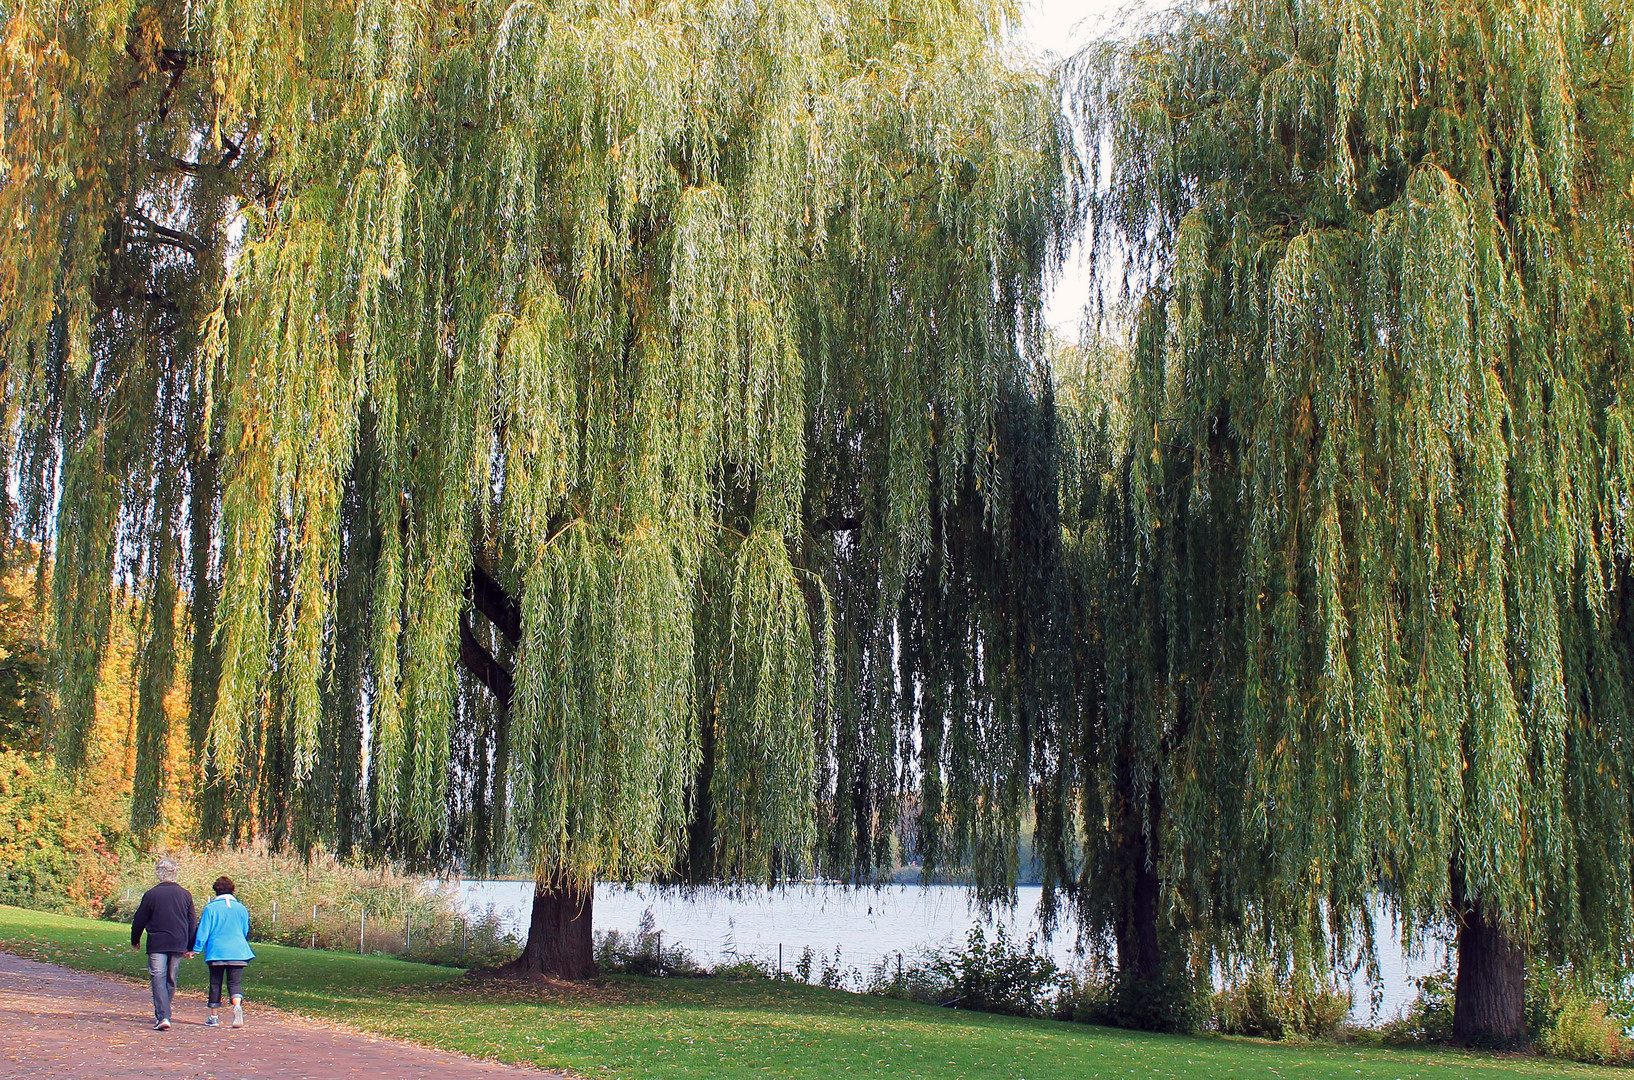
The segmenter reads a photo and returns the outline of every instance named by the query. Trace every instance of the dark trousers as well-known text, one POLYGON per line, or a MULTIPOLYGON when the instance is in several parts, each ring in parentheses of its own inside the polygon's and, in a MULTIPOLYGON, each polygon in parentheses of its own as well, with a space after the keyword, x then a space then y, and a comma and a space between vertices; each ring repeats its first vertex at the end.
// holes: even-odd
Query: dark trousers
POLYGON ((175 992, 180 964, 183 958, 183 952, 149 953, 147 957, 150 976, 151 991, 156 1021, 167 1021, 171 1019, 172 998, 175 992))
POLYGON ((221 1004, 224 976, 230 999, 241 999, 244 965, 229 965, 212 963, 208 965, 209 975, 209 1008, 213 1010, 219 1008, 221 1004))

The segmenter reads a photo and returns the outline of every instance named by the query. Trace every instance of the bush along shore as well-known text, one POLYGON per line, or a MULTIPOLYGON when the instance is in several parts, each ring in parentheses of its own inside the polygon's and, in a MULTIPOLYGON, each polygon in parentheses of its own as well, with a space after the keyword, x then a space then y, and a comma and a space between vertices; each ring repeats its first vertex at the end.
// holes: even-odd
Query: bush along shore
MULTIPOLYGON (((601 975, 784 980, 975 1012, 1100 1024, 1115 1023, 1119 1006, 1116 979, 1106 965, 1092 962, 1077 970, 1060 967, 1032 936, 1020 941, 1003 928, 971 927, 963 947, 922 950, 910 957, 886 958, 867 971, 845 967, 839 956, 806 949, 785 972, 763 957, 730 954, 713 966, 703 964, 682 946, 666 943, 649 910, 634 933, 608 931, 597 934, 596 963, 601 975)), ((1178 1033, 1241 1036, 1292 1042, 1327 1041, 1347 1044, 1402 1047, 1456 1046, 1452 1025, 1453 976, 1447 969, 1418 980, 1418 994, 1409 1006, 1376 1027, 1349 1022, 1354 1000, 1340 983, 1286 975, 1263 963, 1227 975, 1218 986, 1192 985, 1188 1006, 1178 1012, 1189 1020, 1178 1033)), ((1531 1043, 1539 1055, 1592 1064, 1634 1065, 1634 1043, 1626 1032, 1634 1022, 1634 998, 1615 986, 1586 983, 1570 972, 1538 968, 1528 978, 1527 1013, 1531 1043)))

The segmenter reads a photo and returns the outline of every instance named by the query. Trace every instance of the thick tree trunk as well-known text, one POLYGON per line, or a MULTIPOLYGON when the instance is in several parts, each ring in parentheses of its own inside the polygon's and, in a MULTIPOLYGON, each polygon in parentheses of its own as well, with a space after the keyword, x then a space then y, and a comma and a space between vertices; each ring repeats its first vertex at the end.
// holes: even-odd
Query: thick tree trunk
POLYGON ((567 887, 549 887, 541 882, 536 887, 527 942, 521 955, 503 969, 508 974, 576 981, 586 979, 595 973, 592 931, 593 890, 567 887))
POLYGON ((1126 980, 1147 983, 1160 979, 1162 974, 1162 959, 1159 938, 1159 902, 1161 885, 1157 874, 1146 863, 1146 853, 1142 843, 1129 853, 1131 869, 1127 903, 1120 913, 1117 931, 1118 963, 1120 972, 1126 980))
POLYGON ((1111 1020, 1120 1026, 1151 1030, 1182 1030, 1190 1025, 1183 987, 1176 982, 1166 954, 1161 906, 1162 884, 1157 868, 1159 857, 1157 842, 1162 813, 1160 794, 1152 789, 1143 800, 1136 798, 1134 786, 1126 777, 1119 785, 1113 809, 1118 834, 1117 867, 1119 900, 1113 929, 1117 951, 1117 991, 1111 1020))
POLYGON ((1119 1026, 1164 1031, 1175 1026, 1173 1002, 1169 1000, 1175 988, 1169 985, 1164 966, 1160 922, 1161 881, 1148 857, 1154 856, 1135 821, 1133 830, 1122 835, 1120 846, 1121 895, 1115 919, 1114 933, 1117 950, 1117 989, 1114 1020, 1119 1026))
POLYGON ((1521 950, 1508 935, 1500 920, 1490 916, 1478 901, 1459 904, 1458 958, 1453 1023, 1454 1040, 1466 1045, 1494 1048, 1513 1048, 1525 1042, 1524 986, 1525 964, 1521 950))

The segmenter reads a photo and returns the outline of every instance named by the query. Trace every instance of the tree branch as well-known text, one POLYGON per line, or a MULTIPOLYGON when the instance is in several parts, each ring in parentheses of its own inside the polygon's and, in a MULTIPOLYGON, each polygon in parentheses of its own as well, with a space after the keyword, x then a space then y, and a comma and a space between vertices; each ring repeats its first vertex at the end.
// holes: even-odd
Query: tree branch
POLYGON ((862 528, 862 521, 857 517, 841 515, 828 515, 811 522, 810 531, 814 534, 847 531, 855 531, 862 528))
POLYGON ((513 643, 520 643, 522 624, 521 611, 515 601, 481 564, 473 560, 471 572, 466 585, 466 595, 476 609, 484 615, 513 643))
POLYGON ((152 220, 139 212, 132 212, 133 221, 148 230, 148 234, 133 234, 131 239, 167 244, 183 249, 195 256, 207 246, 201 239, 188 233, 168 228, 152 220))
POLYGON ((514 694, 514 684, 513 677, 475 636, 469 625, 466 615, 462 611, 459 623, 459 661, 470 673, 487 687, 504 709, 509 710, 514 694))

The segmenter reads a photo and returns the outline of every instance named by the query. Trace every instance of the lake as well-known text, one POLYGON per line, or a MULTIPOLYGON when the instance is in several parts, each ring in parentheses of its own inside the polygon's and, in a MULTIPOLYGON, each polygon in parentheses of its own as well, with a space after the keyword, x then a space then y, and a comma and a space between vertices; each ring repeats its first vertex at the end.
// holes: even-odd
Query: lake
MULTIPOLYGON (((771 890, 763 888, 683 892, 651 886, 598 885, 593 920, 598 931, 634 932, 649 909, 666 948, 682 946, 699 962, 712 965, 733 956, 752 956, 792 971, 806 947, 814 952, 813 979, 825 962, 854 973, 849 985, 858 986, 868 971, 883 963, 893 970, 899 954, 910 960, 921 949, 962 944, 971 925, 992 923, 972 906, 973 892, 960 886, 900 885, 856 889, 798 883, 771 890)), ((1440 967, 1446 953, 1440 942, 1431 942, 1420 957, 1405 956, 1394 927, 1381 911, 1376 914, 1382 994, 1377 1010, 1371 1005, 1369 988, 1359 976, 1351 982, 1357 1004, 1351 1016, 1360 1023, 1390 1018, 1417 993, 1410 980, 1440 967)), ((504 924, 525 936, 531 904, 531 881, 465 881, 459 887, 459 899, 467 911, 478 914, 491 908, 504 924)), ((1008 932, 1023 939, 1037 930, 1038 886, 1021 886, 1014 911, 1000 916, 1008 932)), ((1062 966, 1079 966, 1070 929, 1047 943, 1048 952, 1062 966)))

